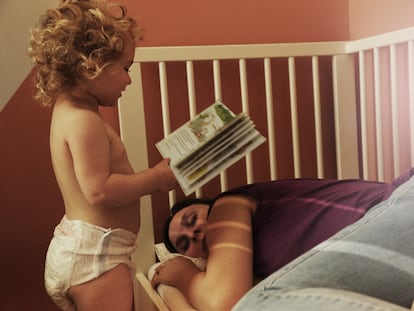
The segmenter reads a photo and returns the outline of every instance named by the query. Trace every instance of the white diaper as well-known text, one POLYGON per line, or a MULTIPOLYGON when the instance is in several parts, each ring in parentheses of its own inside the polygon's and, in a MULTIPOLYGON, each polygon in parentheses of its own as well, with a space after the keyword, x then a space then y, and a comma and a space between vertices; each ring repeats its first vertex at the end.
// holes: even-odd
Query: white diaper
POLYGON ((63 310, 76 310, 74 303, 67 294, 70 287, 84 283, 96 278, 120 264, 127 264, 133 278, 135 274, 135 266, 131 260, 131 256, 136 246, 136 234, 123 229, 107 229, 79 220, 68 220, 65 215, 54 231, 54 236, 49 246, 46 258, 45 271, 45 286, 48 293, 58 306, 63 310))

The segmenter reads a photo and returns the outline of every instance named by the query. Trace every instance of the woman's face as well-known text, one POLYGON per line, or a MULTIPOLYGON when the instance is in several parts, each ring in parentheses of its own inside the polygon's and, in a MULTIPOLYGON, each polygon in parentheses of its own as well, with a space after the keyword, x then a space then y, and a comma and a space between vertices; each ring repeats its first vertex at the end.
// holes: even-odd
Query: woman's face
POLYGON ((208 205, 204 204, 193 204, 177 212, 173 217, 170 223, 169 230, 169 237, 177 252, 190 257, 199 257, 206 258, 208 253, 205 237, 205 231, 207 223, 208 205))

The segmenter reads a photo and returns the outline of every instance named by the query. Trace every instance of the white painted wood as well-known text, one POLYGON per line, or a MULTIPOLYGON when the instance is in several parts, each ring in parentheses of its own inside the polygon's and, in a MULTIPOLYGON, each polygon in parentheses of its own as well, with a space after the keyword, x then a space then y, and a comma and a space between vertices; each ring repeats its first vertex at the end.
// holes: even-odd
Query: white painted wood
POLYGON ((402 173, 400 166, 400 158, 399 135, 398 112, 398 105, 397 82, 397 64, 396 45, 392 44, 390 47, 390 75, 391 109, 392 135, 393 172, 393 178, 398 176, 402 173))
MULTIPOLYGON (((213 72, 214 86, 215 100, 222 100, 221 76, 220 67, 220 61, 218 60, 213 60, 213 72)), ((227 190, 228 190, 228 186, 227 173, 225 169, 224 171, 220 173, 220 183, 221 191, 223 192, 227 190)))
MULTIPOLYGON (((159 67, 160 89, 161 99, 162 117, 163 129, 164 137, 171 133, 170 118, 169 106, 168 89, 168 84, 166 64, 165 62, 158 62, 159 67)), ((175 190, 169 191, 169 201, 171 207, 176 201, 175 196, 175 190)))
POLYGON ((337 162, 337 175, 339 179, 354 178, 359 178, 358 138, 357 128, 356 105, 355 80, 354 59, 353 55, 337 55, 333 57, 333 77, 334 99, 335 123, 336 144, 337 162))
MULTIPOLYGON (((241 91, 242 111, 248 114, 249 114, 249 105, 248 90, 247 75, 246 60, 244 59, 239 59, 239 65, 240 79, 241 91)), ((245 158, 246 166, 246 177, 247 183, 251 183, 254 181, 253 172, 253 161, 251 153, 248 153, 245 158)))
POLYGON ((265 83, 266 99, 267 123, 268 132, 267 139, 268 137, 269 153, 269 158, 270 176, 271 180, 275 180, 277 177, 276 149, 274 127, 274 111, 273 106, 274 108, 272 85, 271 62, 269 58, 265 58, 264 61, 265 83))
POLYGON ((194 69, 193 62, 191 61, 187 61, 186 64, 187 81, 187 85, 189 104, 189 108, 190 114, 189 118, 191 118, 195 117, 197 113, 196 104, 195 86, 194 77, 194 69))
POLYGON ((360 111, 361 145, 362 171, 362 178, 369 180, 368 150, 367 133, 367 118, 366 95, 365 70, 365 56, 364 51, 358 52, 359 64, 359 80, 360 86, 359 91, 360 107, 360 111))
POLYGON ((376 151, 377 165, 377 172, 379 181, 384 181, 384 175, 383 144, 382 108, 381 87, 381 74, 380 51, 378 47, 373 49, 374 55, 374 92, 375 116, 376 145, 377 149, 376 151))
POLYGON ((317 172, 318 178, 324 178, 324 161, 323 152, 322 129, 321 113, 320 90, 319 63, 318 56, 312 56, 312 80, 314 100, 314 108, 315 130, 316 151, 317 165, 317 172))
POLYGON ((178 46, 164 47, 144 47, 136 49, 135 61, 144 62, 150 62, 184 60, 214 60, 237 59, 276 57, 316 56, 342 54, 346 53, 346 42, 340 41, 336 42, 321 42, 303 43, 257 44, 235 45, 178 46))
POLYGON ((292 137, 293 150, 294 166, 294 174, 295 178, 300 178, 301 176, 300 150, 299 131, 298 112, 297 101, 296 78, 296 74, 295 57, 288 57, 289 77, 289 85, 290 99, 291 115, 292 137))

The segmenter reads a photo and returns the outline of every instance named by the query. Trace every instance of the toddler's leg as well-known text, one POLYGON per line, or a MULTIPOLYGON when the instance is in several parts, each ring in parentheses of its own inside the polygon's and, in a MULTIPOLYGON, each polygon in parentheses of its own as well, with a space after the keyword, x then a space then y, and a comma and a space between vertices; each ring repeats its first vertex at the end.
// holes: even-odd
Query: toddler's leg
POLYGON ((120 311, 133 311, 133 284, 128 266, 121 264, 96 279, 70 288, 69 293, 72 299, 73 299, 78 311, 107 311, 105 310, 111 311, 115 310, 120 311))

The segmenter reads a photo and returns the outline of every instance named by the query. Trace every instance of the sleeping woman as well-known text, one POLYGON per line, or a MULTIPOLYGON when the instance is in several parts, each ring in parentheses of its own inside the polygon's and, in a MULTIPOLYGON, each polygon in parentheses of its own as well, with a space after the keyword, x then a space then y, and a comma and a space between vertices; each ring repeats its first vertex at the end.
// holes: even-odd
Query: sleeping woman
POLYGON ((411 171, 389 184, 359 180, 334 180, 304 179, 282 180, 246 185, 223 193, 213 200, 202 200, 196 199, 179 202, 173 207, 165 228, 165 245, 173 252, 177 252, 190 257, 206 257, 206 270, 200 270, 190 261, 182 257, 176 257, 163 263, 157 267, 151 282, 155 288, 160 284, 168 285, 165 290, 173 292, 174 299, 169 299, 167 293, 163 298, 172 310, 184 310, 184 305, 176 306, 181 301, 176 298, 181 297, 184 304, 197 310, 229 310, 252 287, 254 277, 264 278, 311 248, 362 217, 369 209, 387 198, 398 185, 408 180, 411 175, 411 171))

